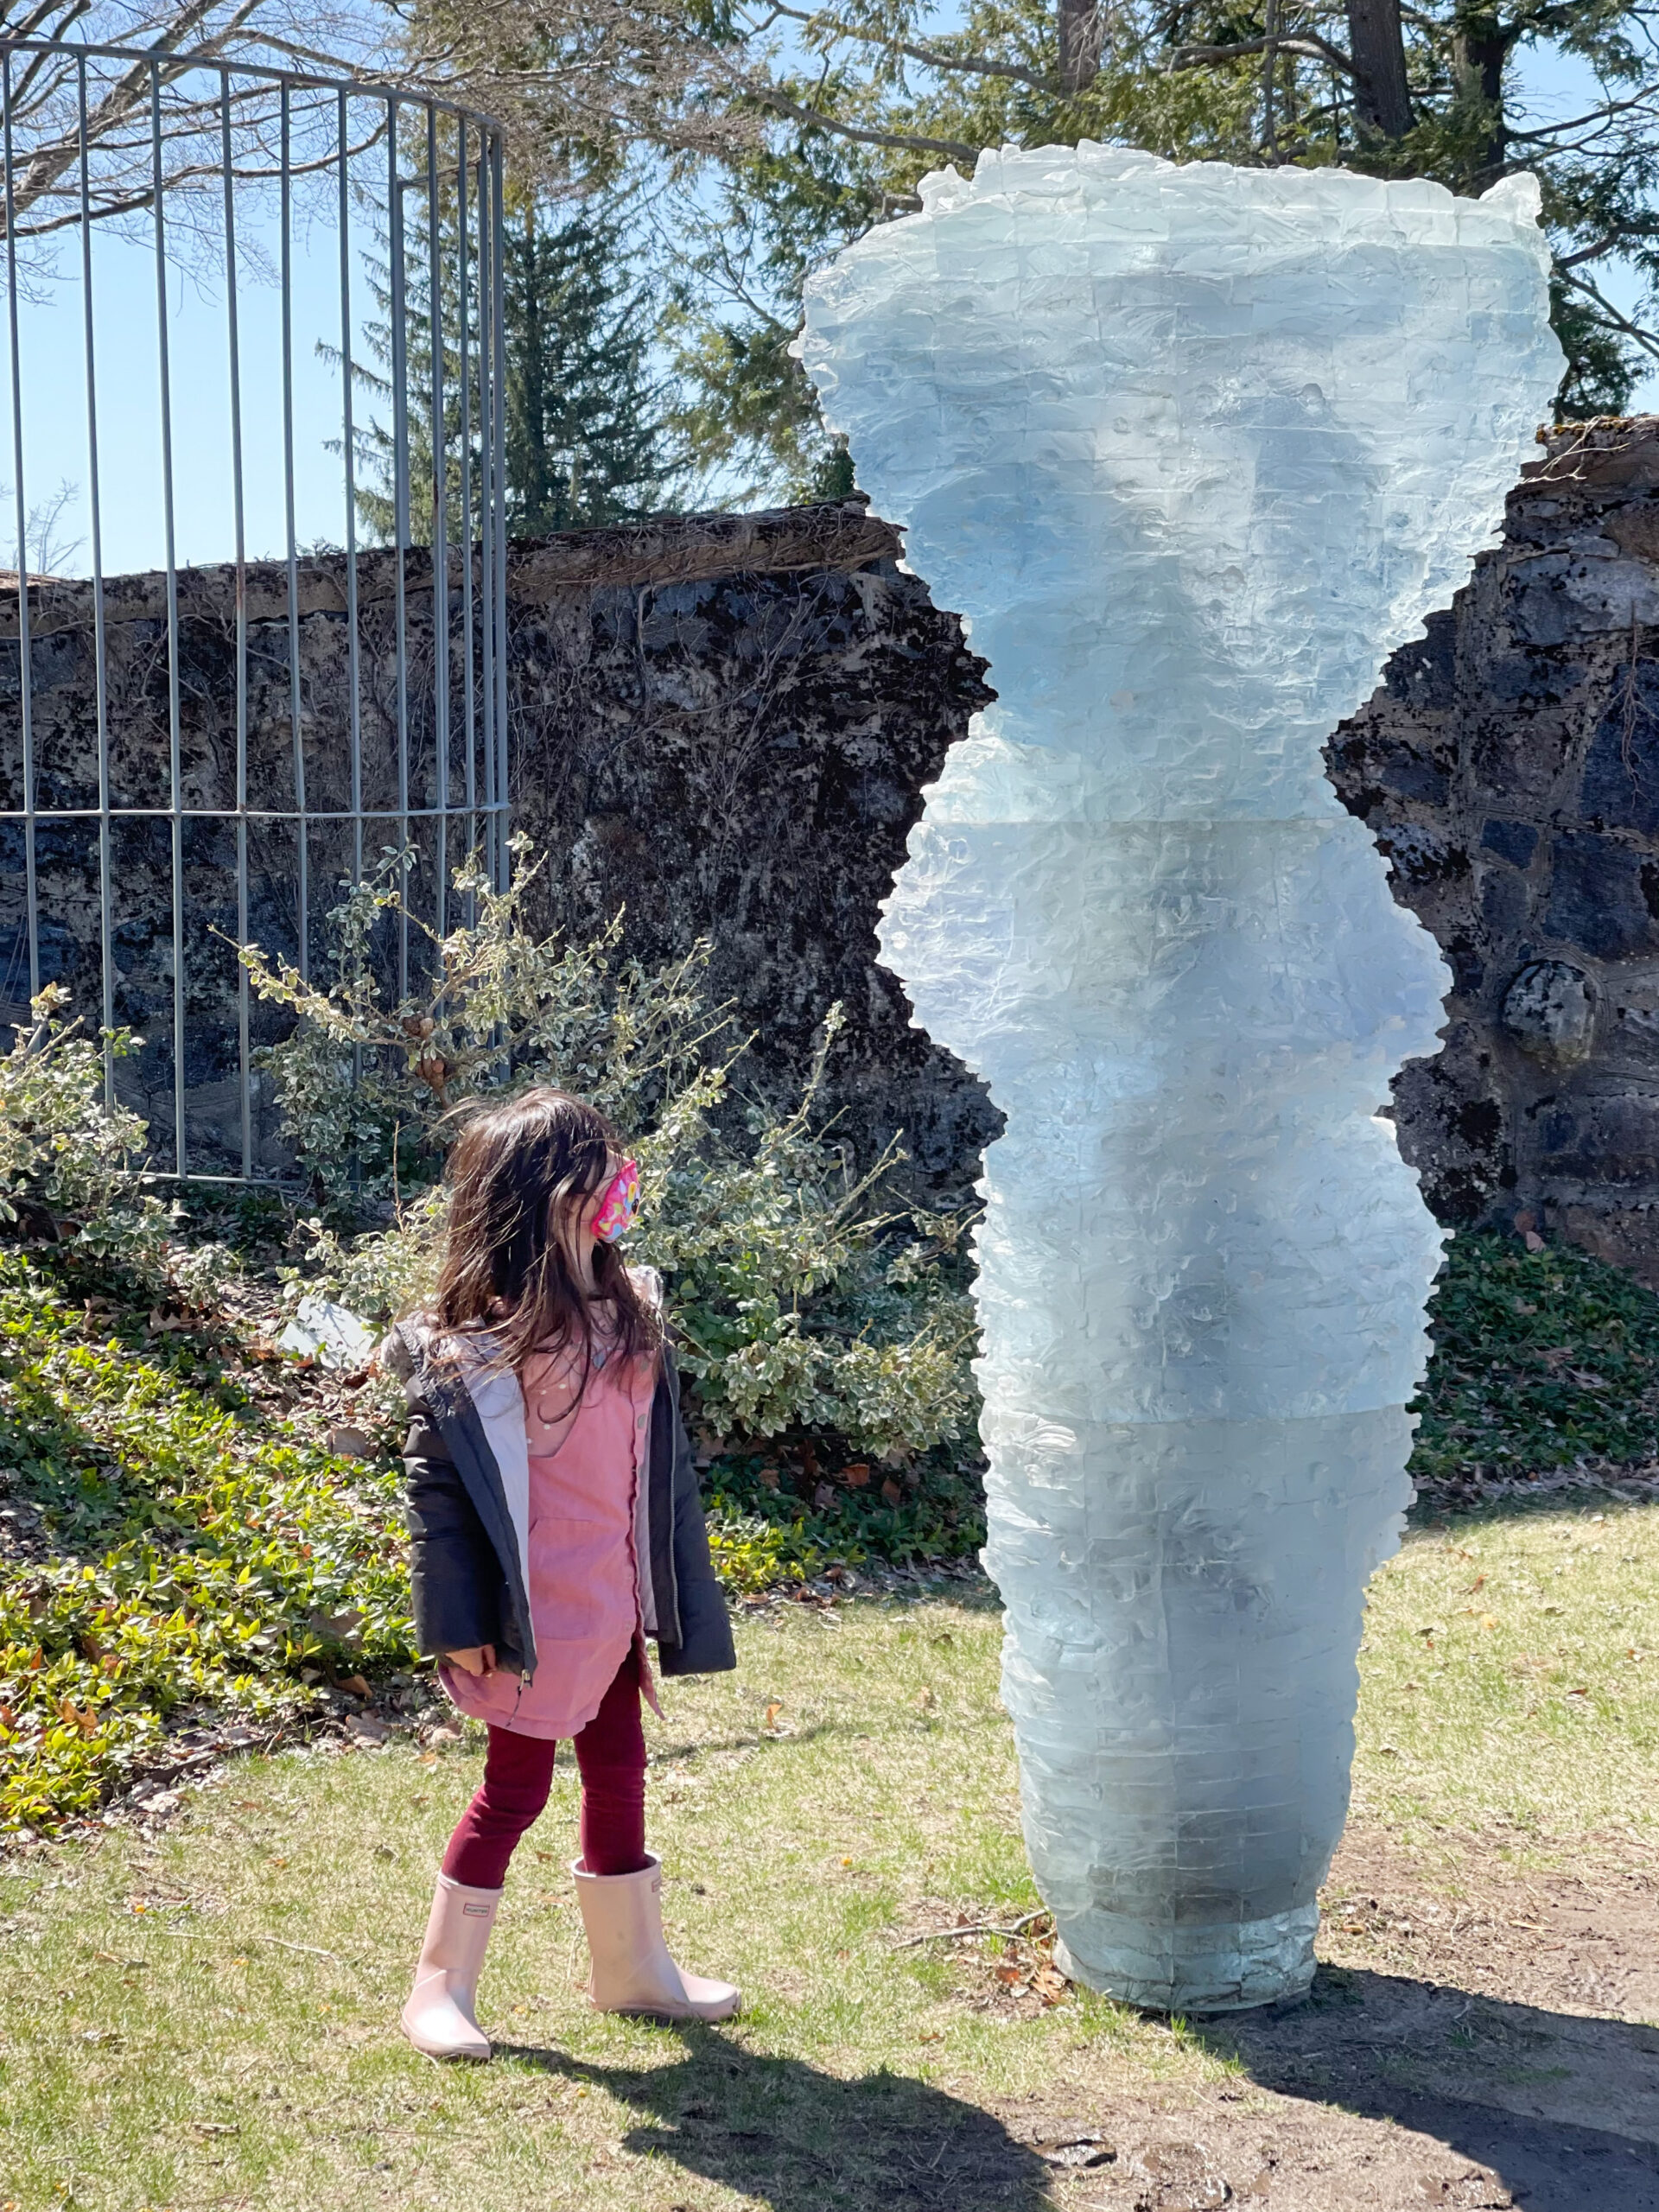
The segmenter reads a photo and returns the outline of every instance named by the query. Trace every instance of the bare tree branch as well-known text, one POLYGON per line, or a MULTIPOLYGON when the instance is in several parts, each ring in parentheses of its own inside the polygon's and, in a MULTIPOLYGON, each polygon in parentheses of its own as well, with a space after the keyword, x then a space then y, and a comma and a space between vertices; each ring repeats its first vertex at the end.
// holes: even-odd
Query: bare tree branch
POLYGON ((1586 295, 1601 312, 1601 317, 1609 327, 1615 328, 1653 357, 1659 359, 1659 338, 1624 315, 1611 303, 1593 283, 1562 269, 1562 280, 1574 289, 1586 295))
POLYGON ((906 150, 933 152, 975 164, 982 149, 959 142, 906 133, 897 133, 850 124, 798 103, 767 82, 749 86, 749 97, 774 111, 855 142, 906 150))

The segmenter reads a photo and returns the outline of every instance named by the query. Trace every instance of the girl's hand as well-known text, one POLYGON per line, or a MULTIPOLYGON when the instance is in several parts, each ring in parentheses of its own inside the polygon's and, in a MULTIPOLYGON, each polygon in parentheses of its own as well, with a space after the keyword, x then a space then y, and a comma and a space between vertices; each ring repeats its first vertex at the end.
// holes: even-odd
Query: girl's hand
POLYGON ((446 1654, 447 1662, 476 1676, 488 1675, 496 1670, 496 1653, 493 1645, 486 1644, 481 1647, 472 1647, 446 1654))

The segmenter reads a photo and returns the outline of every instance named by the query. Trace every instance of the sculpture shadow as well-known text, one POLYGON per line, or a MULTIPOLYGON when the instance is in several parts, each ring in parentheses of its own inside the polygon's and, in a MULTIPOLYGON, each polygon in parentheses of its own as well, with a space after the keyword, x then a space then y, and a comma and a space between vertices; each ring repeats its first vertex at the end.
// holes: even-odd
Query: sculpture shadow
POLYGON ((1651 1487, 1637 1491, 1630 1484, 1622 1488, 1586 1479, 1581 1483, 1535 1491, 1524 1489, 1494 1493, 1472 1486, 1462 1491, 1448 1484, 1424 1489, 1407 1516, 1407 1528, 1410 1534, 1443 1535, 1450 1531, 1478 1529, 1483 1525, 1576 1513, 1582 1515, 1651 1509, 1656 1501, 1651 1487))
POLYGON ((1493 2170, 1524 2212, 1659 2212, 1659 2031, 1613 2018, 1573 2016, 1498 2000, 1447 1986, 1368 1971, 1321 1967, 1307 1999, 1192 2023, 1193 2033, 1217 2054, 1238 2058, 1262 2087, 1411 2128, 1493 2170))
POLYGON ((628 2152, 673 2163, 705 2182, 722 2183, 773 2212, 1053 2212, 1047 2168, 989 2113, 925 2083, 882 2069, 848 2082, 797 2060, 754 2053, 703 2027, 674 2029, 683 2056, 658 2066, 610 2066, 579 2060, 556 2050, 498 2043, 496 2058, 601 2089, 634 2108, 640 2119, 622 2139, 628 2152))

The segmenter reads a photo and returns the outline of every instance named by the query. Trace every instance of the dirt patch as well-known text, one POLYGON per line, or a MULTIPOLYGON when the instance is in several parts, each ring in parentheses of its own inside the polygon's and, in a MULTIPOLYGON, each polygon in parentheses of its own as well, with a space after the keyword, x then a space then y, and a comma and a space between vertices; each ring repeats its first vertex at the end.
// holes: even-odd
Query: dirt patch
POLYGON ((1442 1837, 1431 1856, 1405 1852, 1384 1834, 1357 1826, 1345 1838, 1326 1886, 1320 1953, 1330 1964, 1406 1975, 1550 2010, 1659 2022, 1659 1856, 1626 1840, 1590 1840, 1574 1846, 1560 1869, 1530 1870, 1503 1846, 1474 1835, 1442 1837))
MULTIPOLYGON (((1385 1835, 1357 1827, 1344 1843, 1327 1890, 1320 1974, 1304 2002, 1193 2024, 1211 2050, 1243 2065, 1243 2079, 1209 2090, 1078 2099, 1071 2084, 1064 2107, 1033 2101, 998 2110, 1008 2134, 1047 2169, 1047 2199, 1065 2212, 1206 2212, 1226 2204, 1283 2212, 1406 2212, 1428 2206, 1500 2212, 1659 2212, 1659 1875, 1650 1853, 1611 1839, 1575 1848, 1570 1866, 1539 1871, 1477 1837, 1441 1837, 1432 1855, 1407 1853, 1385 1835)), ((995 1956, 971 1962, 962 1946, 960 1971, 992 1981, 978 2001, 1007 2001, 995 1956)))
POLYGON ((1110 2155, 1084 2173, 1052 2167, 1051 2123, 1031 2111, 1008 2107, 1000 2114, 1010 2137, 1051 2165, 1048 2202, 1066 2212, 1209 2212, 1226 2205, 1258 2212, 1420 2212, 1433 2205, 1467 2212, 1652 2212, 1659 2204, 1659 2175, 1641 2147, 1588 2128, 1516 2121, 1449 2101, 1425 2100, 1387 2120, 1250 2088, 1206 2091, 1184 2100, 1117 2099, 1093 2149, 1110 2155))

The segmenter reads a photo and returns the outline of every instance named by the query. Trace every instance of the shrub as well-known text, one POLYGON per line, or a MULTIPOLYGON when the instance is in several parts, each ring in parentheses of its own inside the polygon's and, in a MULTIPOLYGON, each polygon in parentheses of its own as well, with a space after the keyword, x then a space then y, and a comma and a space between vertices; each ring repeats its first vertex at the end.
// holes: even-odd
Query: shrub
POLYGON ((708 1000, 708 945, 657 971, 620 955, 620 921, 586 946, 533 937, 522 917, 531 871, 499 893, 473 873, 457 879, 457 900, 475 902, 476 920, 431 941, 430 974, 415 993, 393 998, 373 957, 375 927, 401 911, 401 864, 348 895, 333 918, 334 982, 317 987, 251 947, 242 953, 255 989, 301 1015, 295 1033, 267 1053, 286 1128, 325 1210, 305 1224, 310 1250, 294 1273, 375 1319, 419 1300, 441 1249, 445 1201, 434 1183, 458 1107, 549 1081, 591 1098, 626 1132, 641 1162, 642 1213, 630 1253, 661 1272, 702 1415, 720 1433, 766 1438, 793 1427, 838 1433, 856 1451, 899 1459, 963 1438, 977 1405, 968 1361, 974 1337, 961 1224, 890 1199, 897 1147, 861 1175, 812 1116, 842 1016, 833 1007, 802 1101, 786 1116, 755 1103, 739 1115, 732 1080, 742 1052, 728 1010, 708 1000), (392 1224, 353 1236, 345 1220, 365 1197, 393 1203, 392 1224))
POLYGON ((1411 1465, 1418 1479, 1446 1484, 1469 1471, 1510 1477, 1566 1466, 1584 1457, 1618 1464, 1652 1460, 1659 1452, 1659 1298, 1613 1266, 1561 1243, 1531 1253, 1512 1236, 1465 1230, 1452 1239, 1429 1307, 1434 1354, 1417 1406, 1422 1416, 1411 1465))
POLYGON ((149 1130, 141 1117, 105 1098, 105 1051, 121 1059, 141 1047, 128 1028, 115 1029, 96 1042, 60 1016, 69 993, 53 983, 32 1001, 32 1022, 17 1029, 11 1052, 0 1060, 0 1222, 48 1235, 105 1274, 153 1293, 175 1289, 194 1303, 227 1261, 219 1247, 188 1249, 178 1238, 179 1209, 163 1204, 147 1186, 141 1165, 149 1130))
MULTIPOLYGON (((262 1403, 270 1370, 227 1370, 212 1341, 190 1332, 149 1334, 137 1313, 98 1319, 45 1263, 0 1252, 0 1834, 48 1833, 89 1815, 155 1762, 168 1732, 190 1722, 276 1726, 332 1707, 331 1681, 415 1666, 402 1513, 402 1477, 392 1444, 375 1460, 339 1457, 302 1432, 302 1420, 322 1423, 287 1382, 288 1410, 262 1403)), ((849 1491, 827 1512, 766 1487, 756 1463, 716 1463, 709 1521, 715 1572, 734 1593, 750 1593, 872 1554, 960 1552, 948 1522, 957 1510, 942 1470, 907 1476, 900 1506, 849 1491)), ((366 1387, 353 1399, 356 1417, 368 1417, 366 1387)))

